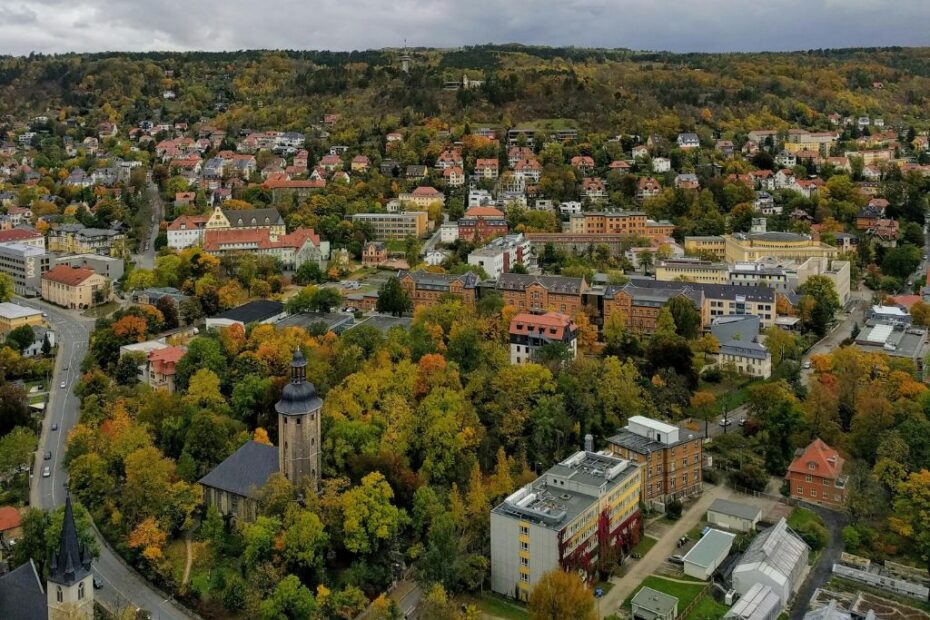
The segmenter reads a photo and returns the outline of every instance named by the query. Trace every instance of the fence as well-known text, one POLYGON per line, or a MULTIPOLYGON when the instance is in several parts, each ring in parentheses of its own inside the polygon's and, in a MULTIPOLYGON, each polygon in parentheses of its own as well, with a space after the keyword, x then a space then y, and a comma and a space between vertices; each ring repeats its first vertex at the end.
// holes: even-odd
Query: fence
POLYGON ((833 572, 839 576, 854 580, 865 584, 920 600, 926 600, 930 591, 927 587, 899 579, 875 574, 834 563, 833 572))
POLYGON ((679 610, 676 620, 687 617, 690 613, 707 594, 713 585, 713 581, 709 581, 705 586, 698 594, 683 610, 679 610))

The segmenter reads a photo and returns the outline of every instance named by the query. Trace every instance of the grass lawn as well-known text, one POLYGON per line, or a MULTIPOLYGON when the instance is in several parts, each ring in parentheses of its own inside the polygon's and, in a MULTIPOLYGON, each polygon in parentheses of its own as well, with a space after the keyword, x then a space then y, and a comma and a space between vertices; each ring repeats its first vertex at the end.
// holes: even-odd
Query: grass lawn
POLYGON ((514 602, 489 592, 484 592, 479 595, 468 597, 461 597, 464 602, 474 602, 484 612, 490 615, 511 620, 528 620, 529 616, 525 607, 514 602))
POLYGON ((120 307, 118 303, 114 302, 109 302, 86 310, 81 314, 84 316, 94 318, 103 318, 116 311, 120 307))
POLYGON ((406 241, 402 239, 392 239, 384 241, 385 246, 388 252, 405 252, 406 248, 406 241))
POLYGON ((645 556, 657 542, 657 539, 648 536, 644 536, 637 544, 632 550, 632 553, 640 556, 641 557, 645 556))
POLYGON ((601 581, 596 584, 594 589, 600 588, 603 592, 604 596, 614 587, 613 583, 608 581, 606 582, 601 581))
POLYGON ((788 525, 793 529, 797 529, 806 525, 812 522, 824 526, 822 518, 813 511, 799 507, 794 509, 787 519, 788 525))
POLYGON ((725 605, 717 602, 712 596, 708 595, 703 598, 685 618, 685 620, 716 620, 723 617, 728 609, 725 605))
POLYGON ((688 583, 684 583, 680 581, 674 581, 650 574, 634 591, 633 594, 624 601, 623 605, 623 609, 628 609, 632 599, 639 591, 643 587, 649 587, 655 590, 674 596, 679 599, 678 606, 679 610, 684 609, 691 601, 695 599, 705 586, 705 582, 699 581, 692 581, 688 583))

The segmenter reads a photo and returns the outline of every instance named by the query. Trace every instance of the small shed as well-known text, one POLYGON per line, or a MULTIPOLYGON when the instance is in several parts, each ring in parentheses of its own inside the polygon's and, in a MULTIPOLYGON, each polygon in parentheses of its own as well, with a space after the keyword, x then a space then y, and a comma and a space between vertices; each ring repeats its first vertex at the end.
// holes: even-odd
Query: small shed
POLYGON ((678 599, 675 597, 646 586, 640 589, 631 602, 633 620, 675 620, 678 614, 678 599))
POLYGON ((716 499, 707 510, 707 520, 710 524, 730 531, 747 532, 754 530, 762 515, 762 508, 738 502, 724 499, 716 499))
POLYGON ((720 564, 725 560, 729 553, 735 538, 734 534, 715 529, 709 529, 699 541, 683 558, 683 567, 685 574, 695 578, 704 580, 709 579, 720 564))

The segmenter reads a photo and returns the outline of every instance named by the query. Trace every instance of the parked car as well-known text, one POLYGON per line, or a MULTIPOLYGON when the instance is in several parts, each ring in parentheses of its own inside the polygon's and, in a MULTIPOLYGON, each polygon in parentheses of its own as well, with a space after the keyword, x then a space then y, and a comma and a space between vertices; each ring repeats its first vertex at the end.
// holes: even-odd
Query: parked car
POLYGON ((57 423, 53 423, 51 427, 51 431, 57 431, 58 429, 58 425, 57 423))
POLYGON ((42 471, 42 477, 46 478, 50 477, 50 468, 49 466, 45 466, 42 471))
POLYGON ((98 576, 94 575, 93 580, 93 585, 94 589, 102 589, 103 587, 103 582, 98 576))
POLYGON ((731 425, 732 421, 725 417, 722 417, 719 421, 718 423, 721 427, 725 427, 731 425))
POLYGON ((66 381, 62 381, 60 384, 60 388, 63 389, 64 389, 68 386, 67 385, 66 381))
POLYGON ((43 460, 47 461, 52 459, 52 454, 50 451, 46 451, 44 454, 43 460))
POLYGON ((743 426, 745 425, 747 420, 746 417, 741 417, 738 421, 738 426, 742 427, 743 426))
POLYGON ((803 362, 802 367, 804 369, 810 369, 811 367, 811 363, 809 360, 803 362))
POLYGON ((675 554, 677 555, 668 556, 668 561, 675 564, 683 564, 683 557, 680 555, 675 554))

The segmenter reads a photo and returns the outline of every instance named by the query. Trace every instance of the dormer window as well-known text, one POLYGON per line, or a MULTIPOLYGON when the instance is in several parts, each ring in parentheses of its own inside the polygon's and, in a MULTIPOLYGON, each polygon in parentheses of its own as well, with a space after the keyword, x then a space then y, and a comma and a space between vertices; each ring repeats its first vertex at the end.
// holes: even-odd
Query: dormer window
POLYGON ((808 465, 808 469, 813 471, 814 470, 816 469, 816 464, 813 462, 809 462, 808 465))

